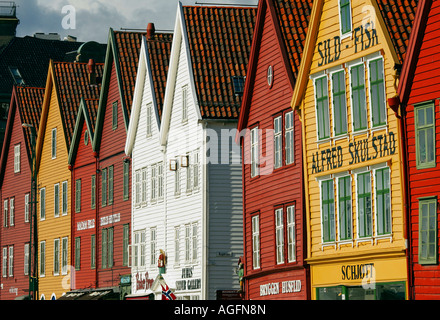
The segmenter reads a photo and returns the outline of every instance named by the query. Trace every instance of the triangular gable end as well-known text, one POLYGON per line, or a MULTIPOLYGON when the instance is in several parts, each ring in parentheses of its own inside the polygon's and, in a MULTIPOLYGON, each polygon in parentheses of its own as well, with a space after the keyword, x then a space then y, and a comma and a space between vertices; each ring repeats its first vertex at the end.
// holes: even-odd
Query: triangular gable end
POLYGON ((170 122, 177 74, 181 47, 183 41, 183 46, 186 52, 190 84, 190 89, 193 98, 197 116, 200 121, 202 119, 196 93, 190 52, 188 42, 187 32, 183 12, 182 3, 179 1, 177 10, 172 47, 171 51, 169 68, 165 93, 164 103, 160 128, 160 142, 162 146, 166 145, 170 122))

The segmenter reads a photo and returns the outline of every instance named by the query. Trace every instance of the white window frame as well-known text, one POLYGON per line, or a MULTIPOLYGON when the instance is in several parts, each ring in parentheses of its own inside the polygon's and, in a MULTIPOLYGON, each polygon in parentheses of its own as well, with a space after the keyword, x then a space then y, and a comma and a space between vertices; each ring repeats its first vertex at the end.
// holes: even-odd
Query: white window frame
POLYGON ((276 249, 276 260, 277 264, 283 264, 284 262, 284 232, 283 209, 282 207, 280 208, 276 208, 274 217, 275 219, 275 235, 276 243, 275 241, 276 249))
POLYGON ((295 159, 295 138, 294 126, 295 128, 294 119, 294 114, 292 110, 284 114, 284 119, 285 123, 284 125, 285 131, 284 135, 285 147, 284 145, 285 153, 285 164, 288 165, 294 163, 295 159), (288 127, 288 121, 287 121, 290 116, 291 120, 291 127, 288 127), (290 158, 288 162, 288 154, 290 155, 291 159, 290 158), (288 143, 288 137, 290 137, 290 143, 288 143))
POLYGON ((21 144, 18 144, 14 146, 14 173, 19 173, 21 170, 21 144))
POLYGON ((61 271, 62 275, 67 275, 68 269, 68 249, 69 245, 68 241, 68 237, 63 237, 61 240, 61 250, 62 248, 61 255, 61 271))
POLYGON ((57 155, 57 128, 53 128, 51 132, 51 157, 52 159, 56 159, 57 155))
POLYGON ((163 200, 164 198, 164 187, 165 183, 164 166, 163 162, 159 162, 158 165, 158 182, 157 186, 158 190, 158 200, 163 200))
POLYGON ((349 128, 348 109, 347 101, 346 74, 346 69, 342 66, 338 66, 331 69, 328 77, 330 81, 330 87, 328 91, 329 95, 332 112, 330 116, 332 119, 331 132, 331 136, 334 138, 344 138, 348 136, 349 132, 349 128), (334 83, 333 78, 333 74, 338 73, 343 71, 344 83, 344 91, 345 113, 345 117, 346 133, 336 134, 335 106, 333 91, 334 83))
POLYGON ((46 265, 46 251, 46 241, 40 241, 39 252, 40 257, 39 262, 39 273, 40 277, 45 277, 46 265))
POLYGON ((392 171, 390 167, 386 163, 383 163, 372 166, 372 177, 373 181, 372 186, 373 187, 372 194, 372 199, 374 202, 374 218, 373 222, 375 222, 374 228, 375 232, 376 242, 378 238, 392 238, 393 232, 393 225, 392 202, 392 186, 391 182, 392 176, 392 171), (378 202, 377 199, 377 194, 376 189, 377 185, 376 176, 376 171, 380 169, 389 169, 389 193, 390 199, 389 203, 390 217, 390 232, 379 235, 378 232, 378 215, 379 213, 377 207, 378 202))
POLYGON ((175 226, 174 229, 174 248, 175 256, 174 263, 176 266, 180 265, 180 226, 175 226))
POLYGON ((61 201, 62 215, 64 216, 68 214, 68 181, 64 181, 62 182, 61 201))
POLYGON ((274 170, 283 166, 283 154, 282 149, 283 151, 283 118, 282 116, 278 116, 273 119, 274 136, 273 139, 273 145, 274 153, 273 157, 274 161, 274 170))
POLYGON ((141 205, 146 205, 148 200, 148 169, 149 168, 145 167, 141 169, 141 205))
POLYGON ((387 100, 386 92, 386 88, 387 82, 386 84, 385 64, 385 60, 383 56, 382 56, 380 52, 376 52, 365 57, 365 61, 367 73, 365 81, 367 83, 366 92, 368 96, 368 103, 367 110, 369 109, 370 116, 369 117, 370 127, 372 131, 379 130, 383 130, 381 129, 387 128, 388 124, 387 100), (371 72, 370 67, 370 61, 377 60, 382 59, 382 63, 384 78, 384 93, 383 91, 384 96, 385 118, 385 124, 374 126, 372 116, 373 118, 373 110, 371 92, 371 87, 370 76, 371 72))
POLYGON ((368 106, 369 102, 367 99, 367 84, 368 84, 365 73, 366 69, 364 58, 362 58, 347 62, 346 66, 348 70, 349 84, 350 82, 349 91, 350 89, 349 97, 351 117, 351 129, 352 135, 357 135, 365 133, 368 129, 369 124, 368 111, 368 106), (362 129, 356 130, 354 124, 355 124, 353 120, 354 116, 353 90, 352 69, 359 66, 362 66, 364 72, 363 77, 364 93, 363 91, 364 96, 364 100, 366 128, 362 129))
POLYGON ((8 219, 9 203, 7 198, 5 201, 4 199, 4 204, 3 215, 4 219, 3 223, 4 222, 3 226, 6 227, 8 227, 8 219))
POLYGON ((10 226, 14 226, 15 221, 15 198, 10 198, 9 202, 10 206, 9 217, 9 224, 10 226))
POLYGON ((157 242, 157 227, 151 227, 150 230, 150 265, 152 266, 156 264, 156 260, 157 242))
POLYGON ((148 138, 152 136, 152 125, 153 121, 152 117, 153 113, 152 111, 153 107, 152 108, 152 103, 148 103, 146 106, 146 137, 148 138))
POLYGON ((44 187, 42 188, 40 188, 40 198, 39 205, 40 203, 39 209, 40 221, 44 221, 46 218, 46 188, 44 187), (42 195, 44 195, 44 196, 42 199, 42 195))
POLYGON ((341 11, 340 0, 338 2, 338 12, 339 22, 340 38, 341 40, 350 37, 352 37, 353 27, 353 19, 352 14, 353 16, 352 4, 351 0, 349 0, 350 14, 350 30, 344 33, 343 34, 342 27, 342 22, 341 11))
POLYGON ((192 174, 193 182, 192 187, 193 191, 195 191, 199 190, 200 184, 200 156, 199 149, 196 149, 193 153, 193 157, 191 165, 193 169, 192 170, 192 174))
POLYGON ((175 177, 174 182, 174 194, 175 196, 179 196, 181 192, 180 170, 180 166, 178 164, 174 173, 175 177))
POLYGON ((54 239, 54 249, 53 260, 54 265, 53 268, 53 274, 54 276, 58 276, 60 273, 60 266, 61 268, 60 261, 60 253, 61 253, 60 249, 61 247, 59 238, 55 238, 57 239, 54 239))
POLYGON ((252 263, 253 269, 259 269, 260 267, 260 231, 259 218, 259 214, 252 216, 251 221, 252 229, 252 263))
POLYGON ((54 186, 54 217, 59 217, 60 215, 60 187, 59 183, 56 183, 54 186))
POLYGON ((8 247, 3 247, 2 250, 2 277, 6 278, 8 275, 8 247))
POLYGON ((13 277, 14 273, 14 248, 13 246, 9 246, 8 249, 8 275, 9 277, 13 277))
POLYGON ((259 132, 258 125, 250 130, 250 151, 251 173, 251 178, 255 177, 259 175, 259 132))
POLYGON ((186 85, 182 87, 182 118, 181 122, 185 124, 188 120, 188 86, 186 85))
POLYGON ((344 172, 336 177, 336 194, 334 195, 335 207, 336 208, 335 223, 337 226, 337 240, 340 242, 352 242, 354 237, 353 224, 353 182, 351 174, 344 172), (349 221, 350 221, 350 229, 351 231, 349 239, 341 239, 341 211, 339 201, 340 195, 339 180, 342 178, 346 178, 348 177, 350 181, 350 197, 351 209, 349 221))
POLYGON ((24 222, 29 222, 30 206, 30 194, 28 193, 26 194, 25 195, 25 203, 24 222))
POLYGON ((287 236, 288 258, 288 262, 295 262, 296 260, 296 230, 295 225, 296 227, 295 218, 295 205, 291 205, 286 207, 287 232, 287 236))
POLYGON ((198 259, 198 224, 197 222, 193 222, 191 226, 191 260, 195 263, 198 259))
POLYGON ((135 176, 135 180, 134 197, 134 202, 136 207, 139 207, 141 203, 141 170, 139 169, 137 170, 136 170, 134 174, 135 176))
POLYGON ((24 275, 29 275, 29 256, 30 252, 29 250, 30 246, 29 243, 26 243, 24 246, 24 275))
POLYGON ((156 202, 158 197, 158 186, 158 168, 159 164, 154 164, 152 165, 151 166, 151 173, 150 180, 151 188, 150 186, 151 192, 150 191, 151 202, 156 202))

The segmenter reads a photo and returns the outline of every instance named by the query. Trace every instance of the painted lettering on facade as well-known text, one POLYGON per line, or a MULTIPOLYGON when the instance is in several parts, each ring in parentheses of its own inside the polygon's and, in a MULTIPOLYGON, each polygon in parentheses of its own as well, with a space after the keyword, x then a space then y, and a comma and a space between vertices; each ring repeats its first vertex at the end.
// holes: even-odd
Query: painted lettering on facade
POLYGON ((100 218, 100 226, 106 225, 114 223, 120 222, 120 213, 116 213, 118 214, 115 214, 107 216, 100 218))
POLYGON ((95 219, 89 219, 89 220, 77 222, 77 231, 85 230, 94 228, 95 226, 95 219))
POLYGON ((260 296, 277 295, 281 293, 281 294, 288 293, 293 293, 300 292, 301 290, 301 280, 293 280, 291 281, 283 281, 280 287, 280 283, 278 282, 260 285, 260 296), (280 288, 281 286, 281 290, 280 292, 280 288))
POLYGON ((373 278, 374 264, 375 263, 369 263, 369 264, 347 265, 342 266, 341 268, 342 280, 361 280, 373 278))

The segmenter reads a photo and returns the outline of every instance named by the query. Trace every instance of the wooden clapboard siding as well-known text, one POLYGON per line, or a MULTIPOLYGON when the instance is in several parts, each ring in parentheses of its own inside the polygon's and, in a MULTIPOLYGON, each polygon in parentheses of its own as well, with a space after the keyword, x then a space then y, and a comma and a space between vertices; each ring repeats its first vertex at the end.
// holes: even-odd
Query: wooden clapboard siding
MULTIPOLYGON (((420 46, 413 62, 415 66, 412 82, 408 84, 410 88, 408 100, 406 107, 406 117, 407 161, 409 183, 408 185, 410 201, 410 228, 413 286, 413 299, 420 300, 438 300, 440 296, 440 287, 439 268, 438 264, 432 265, 420 265, 419 260, 420 230, 419 207, 419 198, 434 196, 440 196, 440 172, 439 168, 440 162, 440 119, 439 115, 440 79, 440 62, 438 52, 434 49, 439 46, 438 36, 440 28, 440 2, 432 1, 427 10, 426 15, 418 22, 426 26, 425 31, 418 34, 417 38, 421 41, 420 46), (414 105, 424 102, 434 102, 435 132, 436 166, 432 168, 418 169, 416 163, 416 139, 414 105)), ((437 218, 437 231, 440 226, 437 218)))

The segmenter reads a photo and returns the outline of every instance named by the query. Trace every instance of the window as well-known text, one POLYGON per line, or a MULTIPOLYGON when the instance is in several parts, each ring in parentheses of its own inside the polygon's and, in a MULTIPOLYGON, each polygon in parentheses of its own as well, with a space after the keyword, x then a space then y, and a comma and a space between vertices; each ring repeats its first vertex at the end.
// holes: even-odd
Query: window
POLYGON ((105 207, 107 204, 107 168, 103 168, 105 169, 102 169, 102 181, 101 185, 102 203, 102 207, 105 207))
POLYGON ((78 213, 81 211, 81 179, 77 179, 75 182, 75 212, 78 213))
POLYGON ((184 156, 183 159, 188 159, 186 160, 188 165, 186 167, 186 189, 187 193, 190 193, 192 190, 192 170, 193 168, 191 164, 192 158, 190 153, 189 152, 185 158, 184 156))
POLYGON ((357 175, 357 200, 358 222, 358 232, 360 238, 368 237, 372 237, 372 223, 371 190, 371 183, 370 172, 366 172, 357 175))
POLYGON ((282 166, 282 118, 281 116, 274 118, 274 168, 278 168, 282 166))
POLYGON ((154 227, 150 229, 150 264, 153 265, 156 263, 156 249, 157 241, 156 234, 157 236, 157 231, 156 227, 154 227))
POLYGON ((46 202, 46 190, 47 189, 44 188, 40 189, 40 220, 45 220, 45 216, 46 202))
POLYGON ((192 259, 193 261, 197 260, 198 256, 198 224, 197 222, 192 224, 192 259))
POLYGON ((114 101, 112 105, 112 128, 113 130, 117 129, 118 125, 118 101, 114 101))
POLYGON ((136 231, 134 234, 134 238, 133 259, 133 266, 141 267, 145 267, 146 263, 145 256, 146 238, 146 234, 145 230, 140 230, 142 231, 136 231))
POLYGON ((23 79, 21 74, 18 68, 17 67, 9 66, 8 67, 12 75, 15 84, 20 85, 25 84, 24 79, 23 79))
POLYGON ((80 262, 81 252, 81 239, 80 237, 76 237, 75 240, 75 270, 80 270, 81 260, 80 262))
POLYGON ((288 262, 292 262, 296 260, 296 244, 295 223, 295 207, 293 206, 288 206, 287 209, 287 234, 288 256, 288 262))
POLYGON ((437 218, 437 197, 432 197, 434 198, 419 199, 419 264, 437 264, 437 218))
POLYGON ((46 243, 45 241, 41 241, 40 244, 40 257, 39 262, 40 276, 45 276, 45 265, 46 267, 45 260, 45 255, 46 243))
POLYGON ((84 135, 84 144, 87 146, 89 142, 89 135, 87 130, 85 130, 84 135))
POLYGON ((331 77, 332 83, 332 88, 333 110, 334 111, 333 118, 334 131, 335 137, 347 133, 347 114, 346 97, 345 78, 345 74, 344 70, 332 73, 331 77))
POLYGON ((91 259, 90 263, 91 269, 95 269, 96 267, 96 238, 94 234, 92 235, 91 236, 91 250, 90 255, 91 253, 91 259))
POLYGON ((382 57, 377 59, 369 61, 370 83, 370 101, 372 113, 372 123, 373 127, 381 126, 386 124, 386 114, 385 95, 384 72, 383 61, 382 57))
POLYGON ((91 178, 91 208, 94 209, 95 209, 96 205, 96 175, 92 175, 91 178))
POLYGON ((114 190, 114 167, 113 165, 108 167, 108 204, 111 205, 113 204, 114 190))
POLYGON ((64 181, 62 184, 62 215, 67 215, 68 211, 68 181, 64 181))
POLYGON ((60 239, 54 239, 54 259, 53 274, 55 275, 59 275, 60 271, 60 239))
POLYGON ((148 103, 150 104, 147 104, 146 109, 147 114, 146 117, 146 133, 147 137, 150 137, 152 134, 152 113, 153 115, 152 108, 152 103, 148 103))
POLYGON ((180 188, 181 190, 180 181, 180 166, 177 166, 176 170, 174 171, 175 175, 174 192, 174 193, 176 196, 180 195, 180 188))
POLYGON ((62 267, 61 271, 63 275, 65 275, 67 274, 68 262, 68 239, 69 238, 66 237, 62 238, 62 249, 61 264, 62 262, 61 269, 62 267))
POLYGON ((20 172, 21 156, 20 148, 20 144, 14 146, 14 173, 18 173, 20 172))
POLYGON ((436 140, 435 133, 435 122, 434 103, 430 103, 414 108, 415 118, 415 129, 416 151, 416 162, 418 170, 419 169, 436 167, 436 149, 435 144, 436 140))
POLYGON ((252 217, 252 249, 253 265, 253 269, 257 269, 260 268, 260 241, 259 220, 259 215, 256 215, 252 217))
POLYGON ((272 87, 273 81, 273 76, 274 78, 273 71, 273 67, 271 66, 269 66, 267 70, 267 83, 269 87, 272 87))
POLYGON ((325 76, 315 79, 315 90, 316 108, 317 118, 318 140, 330 138, 330 123, 329 116, 328 93, 328 89, 327 78, 328 77, 325 76))
POLYGON ((376 202, 377 233, 378 235, 391 234, 391 210, 390 187, 390 172, 389 168, 382 168, 375 171, 376 197, 376 202))
POLYGON ((238 96, 242 96, 244 91, 245 81, 245 77, 241 76, 233 76, 232 78, 234 90, 235 95, 238 96))
POLYGON ((251 130, 250 135, 251 133, 251 148, 250 152, 251 156, 251 177, 256 177, 259 173, 258 163, 259 161, 259 134, 258 127, 256 127, 251 130))
POLYGON ((158 197, 159 199, 163 199, 164 195, 164 169, 163 162, 160 162, 158 165, 158 197))
POLYGON ((2 277, 7 277, 8 258, 8 249, 7 247, 3 247, 2 250, 2 277))
POLYGON ((358 64, 350 67, 351 85, 351 91, 352 113, 353 131, 358 131, 367 129, 367 113, 366 104, 365 81, 365 69, 364 64, 358 64))
POLYGON ((352 239, 352 200, 351 196, 352 192, 351 187, 351 178, 352 177, 348 176, 337 178, 338 188, 338 197, 339 229, 339 240, 347 240, 352 239))
POLYGON ((285 113, 285 161, 286 165, 292 164, 294 161, 294 124, 293 111, 292 111, 285 113))
POLYGON ((340 0, 339 2, 340 18, 341 34, 344 35, 351 32, 352 31, 351 12, 351 7, 350 0, 340 0))
POLYGON ((138 206, 140 205, 140 170, 136 170, 135 175, 135 205, 138 206))
POLYGON ((174 261, 177 266, 180 262, 180 227, 178 226, 174 228, 174 245, 175 259, 174 261))
POLYGON ((191 163, 193 176, 193 190, 197 190, 199 187, 199 171, 200 165, 199 154, 199 150, 197 150, 193 152, 193 158, 191 163))
POLYGON ((124 160, 126 161, 123 161, 123 200, 128 200, 129 198, 129 182, 130 184, 129 177, 129 168, 130 164, 128 160, 124 160))
POLYGON ((60 211, 60 192, 59 183, 58 183, 54 185, 54 215, 55 217, 59 217, 60 211))
POLYGON ((25 222, 29 222, 29 216, 30 212, 29 208, 30 194, 25 194, 25 214, 24 219, 25 217, 25 222))
POLYGON ((10 200, 10 204, 9 223, 10 226, 14 226, 15 214, 15 198, 11 198, 10 200))
POLYGON ((30 249, 29 243, 26 243, 24 247, 24 275, 29 275, 29 260, 30 254, 29 247, 30 249))
POLYGON ((113 228, 104 228, 106 229, 102 229, 102 269, 114 267, 113 266, 113 228))
POLYGON ((335 240, 335 221, 334 198, 334 185, 333 180, 328 180, 324 181, 321 181, 321 202, 322 224, 322 232, 323 242, 330 242, 335 240))
POLYGON ((188 263, 194 262, 197 258, 197 223, 192 223, 194 224, 189 224, 185 225, 185 262, 188 263))
POLYGON ((157 200, 157 178, 158 180, 157 173, 157 164, 155 164, 151 166, 151 175, 150 179, 151 187, 151 201, 154 202, 157 200))
POLYGON ((57 140, 57 128, 53 128, 51 134, 52 132, 51 139, 51 155, 52 159, 54 159, 56 158, 57 146, 56 144, 57 140))
POLYGON ((124 224, 123 227, 123 266, 128 266, 128 261, 129 235, 130 230, 129 228, 129 224, 124 224))
POLYGON ((8 273, 9 277, 13 277, 13 273, 14 257, 14 247, 12 246, 11 245, 8 249, 9 253, 8 266, 9 271, 8 273))
POLYGON ((284 235, 283 214, 283 209, 281 208, 275 210, 275 225, 276 247, 276 258, 277 264, 284 263, 284 235))
POLYGON ((142 169, 142 182, 141 186, 142 192, 142 204, 146 204, 147 202, 147 197, 148 195, 147 190, 147 186, 148 182, 147 177, 148 172, 146 167, 142 169))
POLYGON ((185 87, 182 87, 182 122, 186 122, 188 119, 188 108, 187 97, 187 93, 188 89, 187 86, 183 86, 185 87))
POLYGON ((8 227, 8 213, 9 207, 8 200, 4 200, 4 212, 3 216, 4 220, 4 227, 8 227))

